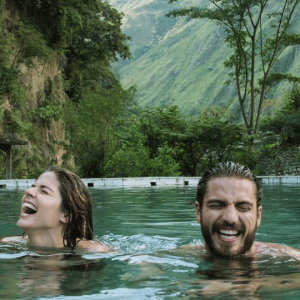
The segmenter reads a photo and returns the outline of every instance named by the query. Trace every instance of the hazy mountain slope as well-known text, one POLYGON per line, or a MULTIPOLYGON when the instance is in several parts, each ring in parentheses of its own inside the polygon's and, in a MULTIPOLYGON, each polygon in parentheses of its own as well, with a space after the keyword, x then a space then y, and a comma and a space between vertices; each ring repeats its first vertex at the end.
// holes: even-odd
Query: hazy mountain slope
MULTIPOLYGON (((193 20, 189 21, 185 18, 166 18, 164 14, 180 5, 169 5, 167 0, 110 0, 110 3, 125 14, 123 29, 132 39, 130 43, 134 58, 129 61, 118 63, 115 68, 125 88, 132 85, 137 85, 137 100, 143 106, 149 105, 154 106, 159 106, 163 104, 176 104, 188 113, 193 114, 210 105, 228 105, 235 97, 236 93, 235 85, 226 86, 224 84, 228 70, 224 68, 223 62, 229 52, 224 43, 224 31, 210 20, 193 20)), ((283 53, 278 69, 300 76, 300 71, 299 47, 292 47, 283 53)), ((273 89, 268 95, 269 99, 278 98, 287 87, 286 82, 273 89)), ((181 1, 182 8, 192 5, 206 4, 208 1, 199 0, 191 1, 181 1)), ((300 19, 296 17, 292 28, 300 28, 300 19)), ((272 9, 276 11, 276 4, 272 9)))

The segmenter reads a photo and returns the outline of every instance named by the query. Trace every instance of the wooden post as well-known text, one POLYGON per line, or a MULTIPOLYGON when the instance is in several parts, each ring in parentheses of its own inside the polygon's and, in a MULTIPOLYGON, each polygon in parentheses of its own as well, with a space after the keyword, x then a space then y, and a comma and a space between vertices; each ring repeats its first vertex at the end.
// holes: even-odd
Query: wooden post
POLYGON ((11 150, 12 145, 29 145, 29 141, 12 140, 5 138, 7 139, 1 139, 1 136, 0 138, 0 149, 4 151, 6 154, 6 179, 12 179, 12 148, 11 150))
POLYGON ((9 146, 6 152, 6 179, 11 179, 12 177, 12 153, 11 146, 9 146))

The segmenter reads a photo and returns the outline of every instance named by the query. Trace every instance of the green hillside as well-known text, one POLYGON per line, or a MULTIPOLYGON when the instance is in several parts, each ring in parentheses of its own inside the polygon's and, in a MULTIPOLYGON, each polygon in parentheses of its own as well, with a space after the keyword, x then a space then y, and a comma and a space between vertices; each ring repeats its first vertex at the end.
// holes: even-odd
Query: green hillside
MULTIPOLYGON (((179 1, 180 3, 170 5, 167 0, 110 0, 110 3, 125 14, 122 30, 132 38, 130 45, 133 56, 133 60, 125 61, 114 66, 115 71, 121 80, 125 88, 133 85, 137 85, 137 101, 142 106, 159 106, 165 104, 176 104, 185 112, 193 115, 209 105, 228 105, 234 102, 236 95, 235 83, 228 86, 224 84, 227 78, 228 69, 224 68, 223 62, 229 53, 224 42, 224 30, 209 20, 188 20, 184 18, 166 18, 165 14, 169 11, 179 7, 188 7, 192 5, 205 5, 209 1, 179 1)), ((280 60, 275 67, 276 71, 284 71, 299 77, 300 70, 299 47, 294 46, 288 48, 281 56, 280 60)), ((268 99, 279 101, 283 93, 291 87, 287 83, 283 82, 271 90, 267 95, 268 99)), ((291 30, 299 34, 300 25, 299 12, 299 7, 293 19, 291 30)), ((274 12, 280 4, 280 0, 269 10, 274 12)), ((267 20, 264 25, 268 28, 267 20)))

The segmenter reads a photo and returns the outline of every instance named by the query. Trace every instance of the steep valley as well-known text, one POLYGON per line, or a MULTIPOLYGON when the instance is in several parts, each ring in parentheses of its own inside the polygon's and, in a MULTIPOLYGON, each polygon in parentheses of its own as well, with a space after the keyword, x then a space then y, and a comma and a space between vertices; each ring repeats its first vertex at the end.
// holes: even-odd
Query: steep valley
MULTIPOLYGON (((206 107, 216 105, 231 107, 233 111, 238 109, 235 83, 225 84, 229 70, 225 68, 223 63, 230 53, 224 42, 225 33, 223 29, 212 21, 207 19, 188 20, 184 17, 172 18, 166 18, 166 13, 174 9, 192 6, 208 5, 209 1, 197 0, 179 1, 169 5, 167 0, 129 0, 125 1, 119 0, 110 0, 110 3, 125 14, 123 25, 124 32, 132 38, 130 45, 134 59, 115 64, 113 68, 125 87, 135 85, 137 89, 136 97, 139 105, 144 106, 178 105, 185 113, 194 115, 206 107)), ((275 66, 275 71, 286 72, 298 77, 300 72, 299 45, 289 47, 281 54, 280 59, 275 66)), ((266 108, 281 103, 281 98, 292 86, 286 82, 282 82, 271 89, 267 95, 266 108)), ((300 7, 295 14, 290 30, 299 33, 300 23, 299 13, 300 7)), ((274 1, 277 3, 269 11, 275 12, 280 4, 280 1, 274 1)), ((267 22, 263 26, 270 26, 267 22)))

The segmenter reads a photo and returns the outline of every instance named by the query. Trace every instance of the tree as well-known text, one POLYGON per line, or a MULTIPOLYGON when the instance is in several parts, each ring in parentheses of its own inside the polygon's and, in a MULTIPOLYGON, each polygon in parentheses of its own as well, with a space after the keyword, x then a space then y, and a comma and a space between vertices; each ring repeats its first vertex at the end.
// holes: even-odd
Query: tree
POLYGON ((180 164, 182 173, 186 175, 195 176, 199 173, 199 166, 202 172, 207 168, 212 167, 215 163, 226 160, 229 156, 232 150, 242 141, 243 131, 241 127, 227 121, 223 121, 218 118, 210 118, 206 119, 201 115, 195 118, 187 118, 185 122, 184 130, 175 130, 172 128, 163 128, 163 135, 167 138, 169 146, 176 149, 175 158, 180 164))
POLYGON ((300 134, 300 89, 299 85, 295 85, 292 92, 286 94, 283 99, 283 103, 282 107, 276 110, 271 116, 267 116, 263 117, 260 125, 260 129, 264 132, 271 132, 275 134, 280 135, 282 141, 295 138, 299 140, 300 134))
POLYGON ((149 148, 151 158, 157 157, 159 149, 166 145, 173 150, 171 154, 173 158, 180 166, 180 172, 186 176, 196 176, 198 173, 200 165, 203 170, 211 166, 217 162, 228 159, 232 153, 242 142, 243 131, 241 127, 226 121, 221 120, 221 115, 218 113, 212 115, 206 111, 198 116, 193 117, 189 117, 180 112, 178 106, 165 106, 158 108, 147 108, 140 112, 138 116, 140 124, 140 129, 144 137, 143 144, 149 148))
MULTIPOLYGON (((279 56, 286 47, 299 43, 300 39, 300 35, 293 34, 288 31, 293 16, 300 0, 282 0, 278 1, 272 0, 208 0, 214 7, 208 8, 191 7, 186 9, 179 9, 171 11, 166 15, 175 17, 184 16, 197 19, 207 18, 215 21, 225 29, 226 36, 225 41, 233 51, 229 57, 224 63, 225 66, 234 70, 229 73, 230 79, 235 81, 237 89, 238 98, 243 118, 245 124, 249 135, 257 133, 263 104, 267 90, 272 82, 285 79, 294 82, 299 82, 299 78, 293 76, 289 74, 276 74, 271 72, 279 56), (275 10, 267 8, 275 5, 279 7, 275 10)), ((179 0, 169 0, 170 4, 179 0)))
POLYGON ((143 133, 143 125, 141 122, 143 113, 138 117, 132 113, 126 118, 120 118, 117 127, 117 133, 119 136, 117 148, 116 150, 107 162, 105 169, 105 176, 110 177, 134 177, 157 176, 180 176, 179 165, 173 158, 174 153, 174 149, 172 149, 165 143, 159 143, 155 149, 155 155, 152 150, 147 144, 148 136, 143 133))
POLYGON ((67 138, 70 142, 69 148, 69 152, 74 154, 74 159, 78 169, 79 174, 84 177, 103 177, 105 165, 110 156, 110 152, 114 152, 110 148, 113 143, 115 138, 112 126, 114 120, 121 112, 124 105, 131 100, 128 92, 123 90, 120 85, 116 84, 110 89, 105 89, 100 86, 86 94, 75 106, 71 99, 66 102, 64 109, 64 120, 66 124, 67 134, 67 138))

